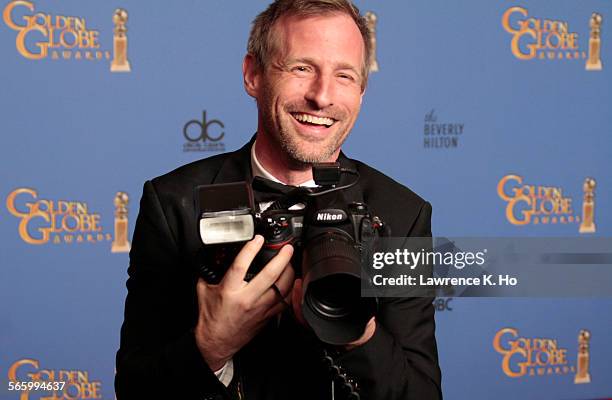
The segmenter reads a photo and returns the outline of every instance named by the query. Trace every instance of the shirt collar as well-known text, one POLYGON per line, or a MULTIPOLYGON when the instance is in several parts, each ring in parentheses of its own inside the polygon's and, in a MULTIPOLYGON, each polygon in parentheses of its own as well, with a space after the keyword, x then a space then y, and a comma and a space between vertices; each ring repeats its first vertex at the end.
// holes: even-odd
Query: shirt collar
MULTIPOLYGON (((268 179, 281 184, 287 184, 274 177, 271 173, 265 169, 256 156, 255 148, 256 144, 255 140, 251 148, 251 166, 253 177, 258 176, 268 179)), ((315 187, 317 186, 313 179, 311 179, 296 186, 305 187, 315 187)))

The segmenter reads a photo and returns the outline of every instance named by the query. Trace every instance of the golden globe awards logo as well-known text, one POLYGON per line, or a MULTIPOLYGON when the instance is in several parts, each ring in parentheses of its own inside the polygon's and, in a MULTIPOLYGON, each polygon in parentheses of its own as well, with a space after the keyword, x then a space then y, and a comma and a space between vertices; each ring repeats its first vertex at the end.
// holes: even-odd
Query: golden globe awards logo
POLYGON ((502 355, 501 367, 504 374, 511 378, 517 378, 528 376, 565 375, 576 372, 575 366, 569 363, 568 358, 567 349, 560 346, 557 339, 549 338, 533 338, 521 337, 518 330, 513 328, 503 328, 498 331, 493 339, 493 349, 502 355))
MULTIPOLYGON (((530 15, 527 9, 519 6, 509 7, 503 14, 501 20, 502 28, 512 36, 510 43, 511 52, 518 60, 531 60, 536 59, 545 60, 585 60, 585 70, 601 70, 600 49, 600 34, 603 17, 599 13, 594 13, 586 25, 590 27, 589 35, 583 35, 589 38, 588 45, 588 60, 587 53, 580 45, 581 39, 580 35, 571 29, 568 21, 536 17, 530 15)), ((583 40, 582 46, 586 45, 583 40)))
POLYGON ((531 225, 562 224, 573 224, 580 223, 579 233, 592 233, 596 232, 595 219, 595 196, 594 192, 596 185, 594 178, 586 178, 583 185, 583 200, 581 214, 577 213, 581 210, 574 210, 574 199, 565 195, 562 187, 557 186, 539 185, 525 183, 523 177, 511 173, 501 178, 497 186, 497 195, 507 203, 505 213, 506 218, 511 224, 519 226, 531 225))
MULTIPOLYGON (((100 30, 89 28, 84 17, 53 14, 37 10, 33 2, 22 0, 13 0, 5 6, 2 16, 4 23, 10 28, 16 31, 16 48, 19 54, 30 60, 40 60, 49 58, 53 60, 112 60, 110 51, 103 49, 99 41, 100 30)), ((129 63, 127 59, 127 44, 126 29, 127 11, 118 8, 112 17, 112 21, 114 25, 114 40, 113 44, 114 54, 111 66, 111 72, 126 72, 130 70, 129 63)))
POLYGON ((576 364, 570 361, 567 348, 560 346, 557 339, 542 337, 521 337, 517 329, 508 327, 500 329, 494 336, 492 345, 494 350, 502 355, 501 368, 504 374, 511 378, 518 378, 539 376, 566 375, 572 374, 575 384, 591 383, 591 377, 589 369, 590 359, 590 348, 589 343, 591 335, 588 330, 582 329, 578 334, 578 348, 576 354, 576 364))
POLYGON ((13 363, 8 370, 9 392, 12 391, 20 392, 19 400, 38 399, 70 400, 87 399, 102 399, 102 394, 101 380, 90 380, 88 371, 78 370, 70 370, 62 369, 58 370, 41 368, 39 361, 34 359, 21 359, 13 363), (43 394, 49 396, 41 397, 43 394))
POLYGON ((127 237, 127 195, 123 192, 118 192, 115 198, 115 229, 114 236, 104 231, 100 221, 100 214, 90 210, 87 203, 81 201, 67 200, 51 200, 40 198, 36 190, 28 188, 17 188, 7 196, 6 203, 7 210, 14 216, 20 219, 18 227, 18 234, 24 242, 34 245, 57 244, 89 243, 112 242, 112 252, 128 252, 130 247, 127 237))

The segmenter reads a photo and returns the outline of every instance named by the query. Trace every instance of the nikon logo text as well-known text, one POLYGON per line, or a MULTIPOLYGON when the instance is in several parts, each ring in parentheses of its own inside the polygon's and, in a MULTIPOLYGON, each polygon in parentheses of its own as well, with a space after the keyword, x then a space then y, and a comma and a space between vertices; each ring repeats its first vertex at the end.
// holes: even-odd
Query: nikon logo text
POLYGON ((344 219, 344 215, 345 214, 341 213, 320 212, 317 215, 317 221, 340 221, 344 219))

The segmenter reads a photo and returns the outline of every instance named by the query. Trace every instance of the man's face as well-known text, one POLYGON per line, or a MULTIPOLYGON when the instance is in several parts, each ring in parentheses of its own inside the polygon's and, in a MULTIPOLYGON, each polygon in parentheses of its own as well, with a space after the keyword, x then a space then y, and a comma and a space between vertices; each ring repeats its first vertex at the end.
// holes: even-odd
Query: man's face
POLYGON ((316 162, 335 161, 341 146, 352 128, 359 113, 362 95, 364 48, 363 40, 359 29, 350 17, 342 14, 334 14, 307 18, 291 17, 281 18, 273 28, 278 41, 276 50, 260 77, 260 89, 256 95, 262 127, 266 134, 283 149, 290 159, 300 164, 308 164, 316 162))

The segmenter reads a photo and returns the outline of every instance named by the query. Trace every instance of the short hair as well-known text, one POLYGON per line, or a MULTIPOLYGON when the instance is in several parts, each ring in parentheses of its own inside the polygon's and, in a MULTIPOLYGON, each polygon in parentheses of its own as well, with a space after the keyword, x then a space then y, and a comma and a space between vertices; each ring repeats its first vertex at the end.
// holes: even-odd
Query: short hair
POLYGON ((362 72, 363 81, 362 88, 366 86, 371 59, 372 48, 371 37, 371 32, 366 20, 360 13, 358 8, 349 0, 276 0, 254 19, 247 46, 247 52, 253 56, 257 66, 262 68, 266 67, 272 54, 276 49, 272 31, 275 23, 283 16, 292 16, 305 17, 326 15, 338 13, 348 15, 356 24, 362 36, 365 50, 362 72))

